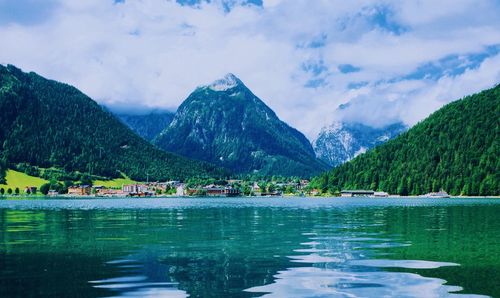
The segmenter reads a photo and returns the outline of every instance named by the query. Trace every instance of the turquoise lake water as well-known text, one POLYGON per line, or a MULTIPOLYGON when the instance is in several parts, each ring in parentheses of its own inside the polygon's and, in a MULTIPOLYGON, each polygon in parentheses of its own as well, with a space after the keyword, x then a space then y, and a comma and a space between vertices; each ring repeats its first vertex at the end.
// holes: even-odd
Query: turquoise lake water
POLYGON ((452 199, 288 198, 180 198, 153 199, 132 199, 0 200, 0 297, 348 297, 500 297, 500 199, 452 199))

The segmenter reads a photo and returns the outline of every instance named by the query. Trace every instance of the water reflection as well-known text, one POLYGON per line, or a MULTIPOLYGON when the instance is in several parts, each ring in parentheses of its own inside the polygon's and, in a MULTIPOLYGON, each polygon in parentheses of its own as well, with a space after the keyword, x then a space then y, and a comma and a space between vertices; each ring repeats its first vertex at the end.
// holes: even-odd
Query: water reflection
POLYGON ((434 269, 446 266, 459 266, 459 264, 453 263, 412 260, 401 260, 375 259, 377 252, 366 249, 375 247, 380 248, 406 246, 411 244, 400 245, 394 242, 389 245, 383 245, 392 239, 365 237, 366 233, 360 233, 360 237, 356 237, 352 234, 343 238, 338 236, 332 237, 312 237, 310 242, 301 243, 311 248, 294 250, 296 252, 309 254, 289 256, 294 262, 309 263, 310 267, 291 268, 279 272, 275 275, 276 281, 272 284, 250 288, 245 291, 256 293, 266 293, 263 297, 440 297, 449 296, 451 292, 463 291, 462 287, 445 285, 446 281, 442 279, 424 277, 418 274, 401 272, 383 272, 382 268, 434 269), (376 241, 378 245, 370 244, 376 241))
POLYGON ((499 284, 491 277, 500 276, 500 223, 497 215, 500 210, 500 202, 494 200, 463 204, 447 201, 426 201, 420 206, 414 201, 394 205, 392 201, 365 202, 361 209, 359 201, 307 201, 269 200, 245 200, 240 206, 236 199, 227 201, 194 200, 191 207, 186 201, 161 201, 158 208, 152 208, 152 200, 114 201, 94 201, 105 208, 87 208, 89 202, 70 201, 48 202, 46 207, 34 210, 19 208, 0 209, 0 297, 20 296, 141 297, 254 297, 263 295, 277 297, 328 297, 421 296, 429 297, 470 294, 500 295, 499 284), (130 209, 144 201, 148 208, 130 209))

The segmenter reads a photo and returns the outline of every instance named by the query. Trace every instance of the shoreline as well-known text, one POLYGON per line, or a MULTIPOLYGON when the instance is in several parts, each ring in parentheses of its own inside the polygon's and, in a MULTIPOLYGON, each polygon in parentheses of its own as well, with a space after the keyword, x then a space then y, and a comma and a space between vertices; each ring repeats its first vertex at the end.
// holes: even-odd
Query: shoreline
POLYGON ((81 196, 59 195, 55 196, 33 195, 5 195, 0 196, 0 200, 5 199, 34 200, 80 199, 126 199, 148 199, 152 200, 157 199, 218 199, 223 198, 232 199, 237 198, 241 199, 262 198, 301 199, 500 199, 500 195, 492 196, 452 196, 444 198, 445 197, 415 196, 388 196, 384 197, 372 196, 355 196, 351 197, 331 196, 295 196, 291 195, 277 196, 234 196, 230 197, 224 196, 174 196, 176 195, 168 196, 148 196, 144 197, 128 196, 97 196, 93 195, 85 196, 81 196))

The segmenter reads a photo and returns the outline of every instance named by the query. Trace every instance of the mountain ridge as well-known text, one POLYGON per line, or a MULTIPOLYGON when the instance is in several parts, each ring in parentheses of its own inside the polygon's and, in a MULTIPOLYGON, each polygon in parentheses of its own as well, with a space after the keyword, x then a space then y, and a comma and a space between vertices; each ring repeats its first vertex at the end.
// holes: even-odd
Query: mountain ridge
POLYGON ((304 135, 279 119, 275 112, 249 90, 242 81, 232 74, 227 74, 224 78, 207 85, 197 87, 179 107, 172 122, 153 142, 161 148, 192 158, 211 162, 230 169, 238 173, 250 173, 266 175, 286 175, 309 176, 327 168, 324 164, 316 160, 312 146, 304 135))
POLYGON ((337 166, 354 158, 360 154, 364 153, 368 150, 389 140, 407 130, 407 126, 400 122, 394 123, 380 128, 376 128, 359 123, 341 122, 335 122, 330 125, 323 127, 317 137, 312 143, 317 157, 321 160, 333 167, 337 166))
POLYGON ((150 142, 156 137, 170 124, 174 117, 175 113, 167 111, 153 111, 143 115, 138 115, 122 113, 115 113, 115 116, 141 137, 150 142))

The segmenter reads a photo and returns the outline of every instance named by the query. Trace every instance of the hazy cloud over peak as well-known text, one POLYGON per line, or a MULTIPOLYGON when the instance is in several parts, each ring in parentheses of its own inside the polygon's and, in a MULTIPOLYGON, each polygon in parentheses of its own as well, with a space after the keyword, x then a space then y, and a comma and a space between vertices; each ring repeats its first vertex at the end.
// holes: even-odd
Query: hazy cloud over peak
POLYGON ((193 0, 148 0, 138 1, 92 0, 14 1, 0 0, 0 35, 2 39, 0 63, 12 63, 26 71, 35 71, 42 75, 75 85, 101 103, 114 107, 175 109, 197 86, 207 84, 229 73, 235 73, 258 96, 274 109, 281 118, 313 138, 322 126, 341 119, 379 126, 400 120, 412 125, 449 101, 500 83, 500 5, 498 1, 447 0, 443 1, 367 1, 193 0), (344 109, 337 109, 340 104, 347 104, 344 109))

